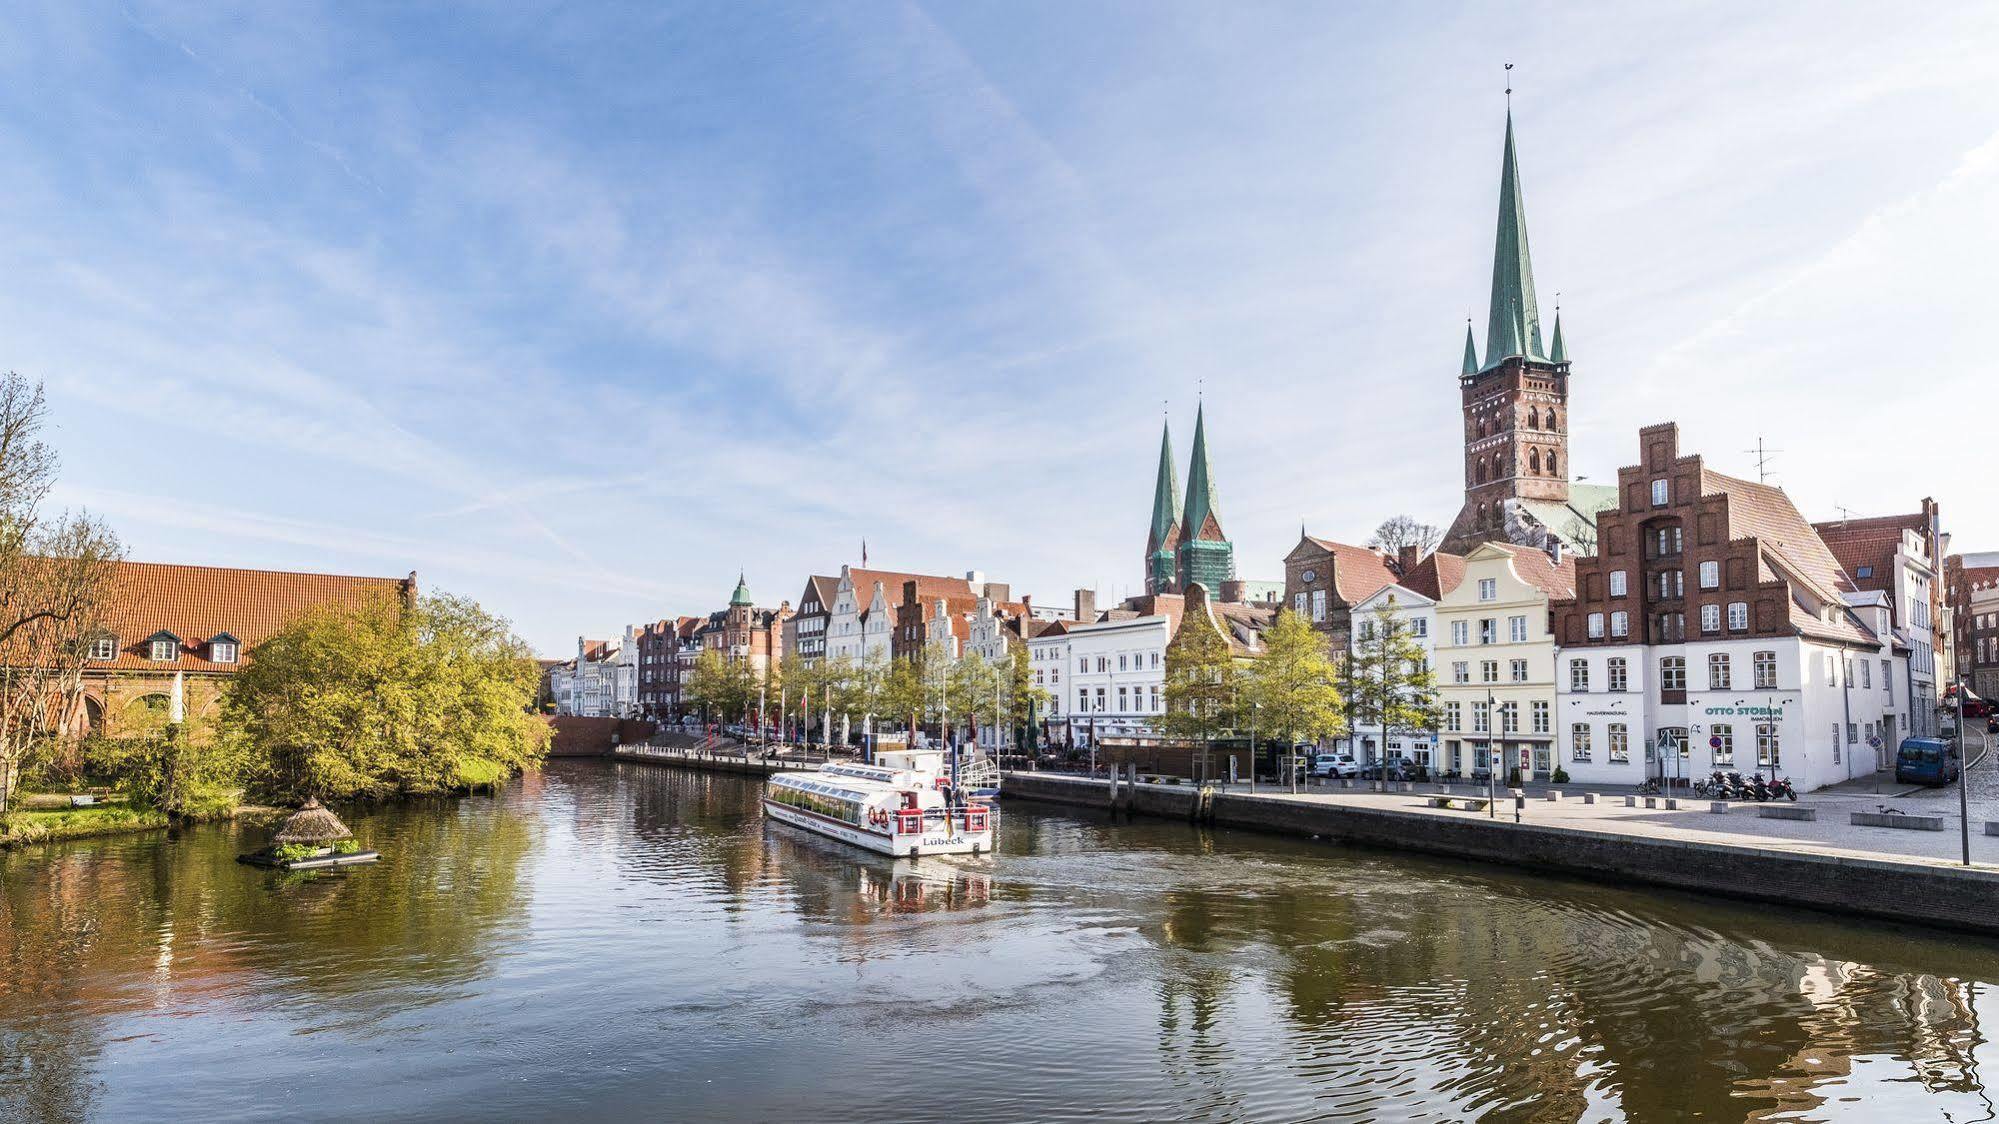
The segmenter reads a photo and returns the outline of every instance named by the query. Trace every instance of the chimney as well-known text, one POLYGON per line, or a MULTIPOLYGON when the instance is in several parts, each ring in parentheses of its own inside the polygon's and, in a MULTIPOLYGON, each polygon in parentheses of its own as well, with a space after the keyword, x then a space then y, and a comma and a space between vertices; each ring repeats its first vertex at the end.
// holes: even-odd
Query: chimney
POLYGON ((1023 594, 1021 601, 1022 608, 1021 617, 1024 619, 1033 619, 1033 608, 1030 594, 1023 594))
POLYGON ((1081 623, 1093 623, 1096 619, 1095 590, 1077 589, 1074 596, 1074 607, 1076 622, 1081 623))
POLYGON ((1551 535, 1549 538, 1547 551, 1554 566, 1558 568, 1564 563, 1564 544, 1559 537, 1551 535))
POLYGON ((983 588, 985 596, 996 603, 1003 603, 1011 600, 1010 591, 1010 584, 1006 583, 989 582, 984 584, 983 588))
POLYGON ((1393 564, 1398 576, 1406 577, 1413 571, 1420 561, 1420 548, 1414 544, 1404 544, 1398 548, 1398 554, 1393 564))
POLYGON ((1220 583, 1220 590, 1219 603, 1239 603, 1244 600, 1245 583, 1238 579, 1228 579, 1220 583))
POLYGON ((985 579, 982 571, 974 570, 970 570, 966 572, 966 582, 974 589, 976 589, 984 584, 985 579))

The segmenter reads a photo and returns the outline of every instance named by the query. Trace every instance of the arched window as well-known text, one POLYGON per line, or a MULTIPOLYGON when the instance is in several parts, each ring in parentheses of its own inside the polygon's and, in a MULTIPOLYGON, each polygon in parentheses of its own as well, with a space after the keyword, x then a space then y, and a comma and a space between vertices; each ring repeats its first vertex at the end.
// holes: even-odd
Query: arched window
POLYGON ((1549 431, 1560 432, 1560 426, 1558 416, 1555 409, 1551 407, 1547 415, 1546 422, 1546 427, 1549 431))
POLYGON ((1538 449, 1530 449, 1529 462, 1529 473, 1538 475, 1540 471, 1541 458, 1538 449))
POLYGON ((1548 453, 1546 459, 1547 472, 1551 475, 1557 474, 1559 469, 1557 454, 1551 449, 1548 453))
POLYGON ((1485 456, 1481 456, 1476 463, 1475 468, 1475 482, 1479 484, 1485 483, 1487 479, 1487 464, 1485 456))
POLYGON ((1530 407, 1527 424, 1529 429, 1540 429, 1540 416, 1537 408, 1530 407))

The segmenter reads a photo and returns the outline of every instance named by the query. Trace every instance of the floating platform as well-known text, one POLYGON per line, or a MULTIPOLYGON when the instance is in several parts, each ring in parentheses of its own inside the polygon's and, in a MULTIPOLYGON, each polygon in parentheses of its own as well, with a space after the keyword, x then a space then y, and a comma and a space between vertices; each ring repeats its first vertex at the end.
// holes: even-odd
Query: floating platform
POLYGON ((379 860, 380 853, 370 850, 347 854, 336 854, 292 861, 283 861, 261 852, 238 855, 237 862, 250 865, 294 871, 318 869, 372 863, 379 860))

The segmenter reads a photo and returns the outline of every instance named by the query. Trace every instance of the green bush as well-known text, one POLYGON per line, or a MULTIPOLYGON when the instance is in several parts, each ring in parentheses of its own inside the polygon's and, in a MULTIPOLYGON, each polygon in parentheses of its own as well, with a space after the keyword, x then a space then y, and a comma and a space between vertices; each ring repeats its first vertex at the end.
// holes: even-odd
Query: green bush
POLYGON ((355 839, 344 839, 336 842, 331 846, 336 855, 351 855, 359 853, 362 849, 360 844, 355 839))
POLYGON ((1552 773, 1552 782, 1558 784, 1566 784, 1570 781, 1570 777, 1566 770, 1558 766, 1552 773))
POLYGON ((318 855, 318 848, 307 844, 295 843, 275 845, 269 854, 278 861, 289 863, 312 858, 318 855))

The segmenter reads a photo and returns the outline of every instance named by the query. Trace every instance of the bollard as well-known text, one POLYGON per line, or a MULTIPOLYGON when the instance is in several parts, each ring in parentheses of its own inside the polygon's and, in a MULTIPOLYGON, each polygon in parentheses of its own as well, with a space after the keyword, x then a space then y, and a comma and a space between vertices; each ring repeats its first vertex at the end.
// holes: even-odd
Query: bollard
POLYGON ((1559 790, 1550 790, 1545 794, 1544 799, 1549 802, 1559 803, 1563 800, 1564 796, 1563 792, 1559 790))
POLYGON ((1648 796, 1643 799, 1644 807, 1648 809, 1655 809, 1657 806, 1657 797, 1648 796))
POLYGON ((1679 806, 1679 802, 1678 798, 1665 798, 1665 808, 1668 810, 1677 810, 1679 806))
POLYGON ((1583 794, 1583 800, 1586 805, 1594 805, 1598 802, 1599 794, 1592 792, 1583 794))
POLYGON ((1638 798, 1634 795, 1626 795, 1624 798, 1624 806, 1630 808, 1635 808, 1638 804, 1638 798))
POLYGON ((1412 782, 1403 782, 1402 787, 1402 791, 1406 793, 1413 793, 1415 790, 1415 784, 1412 782))
POLYGON ((1726 801, 1711 801, 1709 804, 1709 810, 1711 814, 1728 814, 1731 809, 1730 803, 1726 801))

